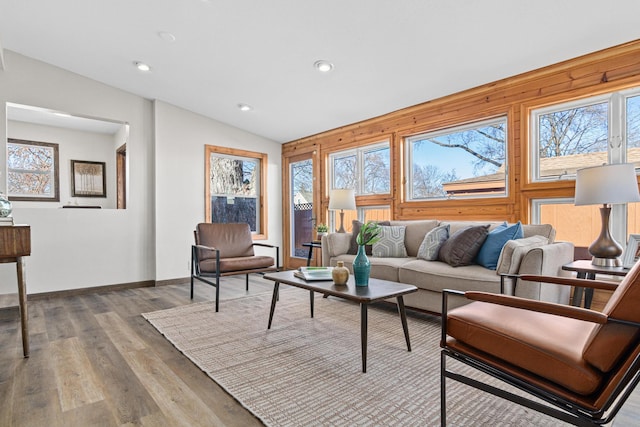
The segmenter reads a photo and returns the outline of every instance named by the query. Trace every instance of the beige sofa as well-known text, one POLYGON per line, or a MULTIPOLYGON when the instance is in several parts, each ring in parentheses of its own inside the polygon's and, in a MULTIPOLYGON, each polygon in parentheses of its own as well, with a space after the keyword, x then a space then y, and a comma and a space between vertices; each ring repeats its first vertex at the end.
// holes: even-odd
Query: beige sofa
MULTIPOLYGON (((369 256, 371 263, 371 277, 415 285, 419 291, 405 296, 405 305, 418 309, 437 313, 441 313, 441 294, 443 289, 472 290, 500 293, 500 273, 516 274, 563 275, 562 265, 573 261, 573 244, 566 242, 554 242, 555 231, 551 225, 523 225, 524 239, 509 242, 503 247, 496 271, 477 265, 454 267, 440 261, 428 261, 416 258, 420 245, 429 231, 439 225, 450 224, 450 235, 467 226, 490 224, 489 231, 502 222, 483 222, 420 220, 412 221, 390 221, 391 225, 405 225, 405 245, 407 254, 407 258, 382 258, 369 256)), ((322 238, 322 258, 324 265, 335 266, 339 260, 352 271, 352 262, 356 255, 348 254, 352 236, 351 233, 332 233, 322 238)), ((565 304, 569 303, 570 287, 536 282, 519 281, 515 287, 515 295, 522 297, 565 304)), ((450 306, 462 305, 466 301, 461 298, 450 298, 450 306)), ((506 280, 505 293, 513 294, 512 281, 506 280)))

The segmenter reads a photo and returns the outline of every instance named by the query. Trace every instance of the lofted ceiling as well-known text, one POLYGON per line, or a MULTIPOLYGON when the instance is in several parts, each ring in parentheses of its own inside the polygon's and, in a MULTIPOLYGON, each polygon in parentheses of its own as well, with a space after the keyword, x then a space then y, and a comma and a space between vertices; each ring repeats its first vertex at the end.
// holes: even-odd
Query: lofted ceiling
POLYGON ((349 124, 497 80, 640 38, 640 0, 618 0, 608 3, 597 0, 305 0, 0 0, 0 44, 5 48, 150 99, 158 99, 279 142, 285 142, 349 124), (314 68, 314 62, 321 59, 334 63, 334 70, 323 75, 314 68), (149 73, 141 72, 133 66, 134 61, 142 61, 153 67, 149 73), (244 113, 237 108, 242 103, 251 105, 253 110, 244 113))

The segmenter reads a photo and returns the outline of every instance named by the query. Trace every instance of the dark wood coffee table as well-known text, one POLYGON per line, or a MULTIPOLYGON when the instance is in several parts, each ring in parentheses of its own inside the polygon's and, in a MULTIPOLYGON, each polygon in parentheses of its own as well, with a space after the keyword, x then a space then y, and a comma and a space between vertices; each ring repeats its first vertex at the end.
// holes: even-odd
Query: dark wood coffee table
POLYGON ((367 331, 368 305, 375 302, 396 297, 400 317, 408 351, 411 351, 411 347, 404 303, 403 295, 417 291, 416 286, 371 278, 367 287, 356 287, 353 275, 349 279, 347 285, 336 285, 330 281, 305 281, 294 276, 292 271, 285 271, 265 274, 264 278, 275 282, 268 324, 270 330, 278 297, 280 283, 308 290, 310 291, 310 305, 311 317, 314 318, 314 292, 341 298, 359 303, 361 308, 361 337, 362 359, 362 371, 366 373, 367 347, 367 331))

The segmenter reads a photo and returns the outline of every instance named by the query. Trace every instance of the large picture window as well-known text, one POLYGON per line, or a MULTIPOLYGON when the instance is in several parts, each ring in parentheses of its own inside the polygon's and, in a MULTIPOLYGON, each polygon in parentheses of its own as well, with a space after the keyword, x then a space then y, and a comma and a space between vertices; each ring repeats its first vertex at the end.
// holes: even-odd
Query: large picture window
POLYGON ((58 144, 14 139, 7 139, 7 186, 10 200, 19 201, 59 201, 59 149, 58 144))
POLYGON ((205 203, 206 222, 219 223, 248 223, 255 239, 267 239, 266 220, 266 199, 265 195, 267 155, 250 151, 205 145, 205 174, 206 178, 205 189, 206 198, 205 203))
POLYGON ((406 143, 408 172, 407 200, 416 200, 437 199, 459 197, 472 197, 503 196, 507 194, 506 140, 507 134, 507 117, 488 120, 409 137, 406 143))

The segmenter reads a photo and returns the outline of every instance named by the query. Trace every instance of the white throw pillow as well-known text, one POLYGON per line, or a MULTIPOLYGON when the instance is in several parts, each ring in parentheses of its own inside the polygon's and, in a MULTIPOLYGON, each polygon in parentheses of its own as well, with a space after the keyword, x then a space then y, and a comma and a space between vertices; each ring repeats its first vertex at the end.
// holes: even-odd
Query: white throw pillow
POLYGON ((379 235, 380 239, 379 241, 373 244, 372 251, 372 256, 377 257, 397 257, 395 258, 407 257, 407 253, 404 241, 405 239, 405 234, 406 226, 381 226, 381 230, 379 235))

